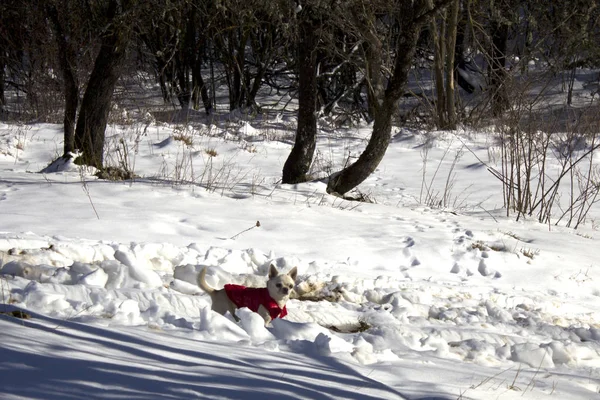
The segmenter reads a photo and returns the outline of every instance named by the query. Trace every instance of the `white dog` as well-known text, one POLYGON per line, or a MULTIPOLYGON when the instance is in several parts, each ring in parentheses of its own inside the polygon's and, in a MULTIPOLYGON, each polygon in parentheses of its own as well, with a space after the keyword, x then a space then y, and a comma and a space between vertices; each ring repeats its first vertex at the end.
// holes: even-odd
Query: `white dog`
POLYGON ((200 288, 210 295, 212 303, 212 310, 224 315, 228 310, 237 322, 239 320, 234 311, 238 308, 246 307, 262 316, 265 321, 265 325, 271 322, 272 319, 285 317, 287 314, 286 303, 294 287, 297 274, 297 268, 295 267, 286 274, 280 274, 274 265, 270 265, 269 272, 269 278, 266 288, 249 288, 239 285, 229 284, 225 285, 223 289, 219 290, 214 289, 207 284, 205 280, 207 268, 203 269, 198 276, 197 281, 200 288))

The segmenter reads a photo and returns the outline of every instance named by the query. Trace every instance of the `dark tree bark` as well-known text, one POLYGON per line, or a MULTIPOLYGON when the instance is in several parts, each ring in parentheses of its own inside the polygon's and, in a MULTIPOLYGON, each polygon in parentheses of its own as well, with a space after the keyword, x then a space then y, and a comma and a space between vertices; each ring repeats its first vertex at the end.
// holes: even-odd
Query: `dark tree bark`
MULTIPOLYGON (((282 182, 292 184, 306 181, 316 148, 317 124, 316 106, 317 102, 317 53, 315 49, 318 41, 315 31, 316 27, 310 16, 302 17, 299 23, 298 60, 298 91, 299 99, 298 122, 294 146, 284 165, 282 177, 282 182)), ((308 12, 304 10, 300 13, 308 12)))
POLYGON ((492 114, 497 117, 501 115, 509 106, 508 92, 506 86, 507 73, 506 70, 506 54, 509 29, 509 25, 502 21, 493 19, 490 23, 490 34, 491 38, 490 61, 488 70, 489 74, 489 79, 491 94, 491 106, 492 114))
POLYGON ((75 136, 75 147, 82 152, 80 163, 98 168, 103 170, 103 153, 106 127, 110 110, 112 95, 120 73, 120 68, 125 58, 129 35, 128 28, 123 21, 116 21, 119 14, 118 10, 120 1, 112 0, 109 5, 107 14, 110 25, 101 40, 100 50, 97 56, 83 97, 80 111, 77 121, 75 136))
POLYGON ((208 89, 201 74, 202 66, 202 62, 204 58, 206 41, 202 31, 203 28, 197 18, 194 18, 197 14, 195 7, 188 25, 188 33, 194 40, 190 41, 192 59, 190 63, 192 74, 192 101, 195 110, 199 109, 200 98, 201 99, 207 116, 212 112, 212 102, 208 94, 208 89))
POLYGON ((262 85, 264 77, 267 71, 267 67, 266 64, 258 63, 256 66, 256 73, 254 74, 253 81, 251 75, 248 70, 245 76, 246 77, 244 86, 247 88, 247 92, 245 101, 246 107, 251 108, 256 108, 258 105, 256 101, 256 97, 262 85))
POLYGON ((257 109, 258 107, 256 100, 258 93, 263 84, 264 79, 277 51, 275 47, 278 37, 277 28, 275 24, 268 20, 268 16, 264 16, 258 28, 250 30, 249 39, 254 70, 252 74, 250 68, 246 68, 244 87, 246 88, 246 92, 245 107, 257 109))
MULTIPOLYGON (((192 94, 190 84, 189 70, 188 65, 185 60, 179 59, 175 64, 176 71, 177 89, 177 97, 180 105, 183 110, 188 110, 192 98, 192 94)), ((180 57, 184 56, 183 52, 179 52, 178 56, 180 57)))
MULTIPOLYGON (((199 101, 201 98, 206 114, 209 115, 212 110, 212 102, 208 94, 208 89, 204 81, 201 73, 202 61, 201 55, 202 54, 198 54, 196 59, 194 65, 192 72, 192 86, 193 88, 192 99, 194 103, 194 109, 199 109, 199 101)), ((201 50, 197 52, 201 53, 201 50)))
POLYGON ((207 38, 211 29, 210 24, 203 19, 205 10, 201 10, 198 6, 186 1, 175 2, 148 18, 142 26, 140 37, 153 56, 153 66, 159 82, 164 101, 169 102, 176 97, 182 109, 187 109, 191 106, 195 109, 199 109, 201 100, 208 115, 213 108, 201 72, 207 38))
POLYGON ((457 28, 457 32, 455 48, 455 67, 456 65, 455 76, 456 80, 459 86, 468 93, 471 94, 475 91, 475 87, 470 83, 458 72, 458 68, 466 69, 465 52, 465 44, 467 29, 468 12, 467 7, 463 6, 462 15, 459 19, 457 28))
MULTIPOLYGON (((165 23, 163 19, 157 17, 157 20, 151 19, 149 26, 145 26, 139 36, 154 58, 153 66, 160 86, 164 102, 171 102, 173 94, 178 98, 179 88, 176 74, 178 57, 177 56, 178 49, 173 49, 173 43, 176 39, 177 34, 173 32, 173 28, 169 23, 165 23)), ((163 13, 162 18, 166 17, 163 13)))
POLYGON ((248 35, 242 26, 237 29, 229 31, 226 36, 224 35, 217 37, 217 47, 221 55, 222 61, 225 68, 225 74, 227 82, 229 94, 229 110, 233 111, 244 106, 245 102, 245 90, 243 76, 245 65, 245 58, 246 44, 248 40, 248 35))
POLYGON ((5 29, 6 29, 5 19, 7 14, 6 9, 6 4, 2 3, 0 6, 0 118, 4 110, 4 106, 6 105, 5 90, 5 80, 6 58, 8 50, 8 46, 5 29))
POLYGON ((65 101, 64 122, 64 142, 63 157, 67 157, 71 153, 75 151, 75 126, 78 103, 79 103, 79 85, 76 70, 76 52, 63 25, 60 20, 58 10, 54 4, 48 4, 47 9, 48 15, 54 32, 58 47, 58 54, 59 64, 62 71, 63 79, 65 101))
MULTIPOLYGON (((343 195, 357 186, 373 173, 383 158, 391 140, 392 117, 397 108, 397 103, 403 93, 416 49, 422 25, 428 20, 423 13, 426 9, 425 2, 417 1, 402 1, 398 15, 400 28, 395 49, 396 56, 391 75, 384 91, 381 70, 384 48, 383 44, 370 27, 374 25, 369 21, 363 21, 357 22, 364 27, 363 34, 366 40, 367 46, 366 50, 367 76, 369 83, 369 100, 374 119, 372 134, 365 150, 354 163, 330 176, 327 188, 328 193, 343 195)), ((364 17, 358 15, 357 20, 364 17)))
POLYGON ((5 71, 6 65, 5 60, 2 54, 0 54, 0 114, 2 113, 6 104, 5 95, 5 71))

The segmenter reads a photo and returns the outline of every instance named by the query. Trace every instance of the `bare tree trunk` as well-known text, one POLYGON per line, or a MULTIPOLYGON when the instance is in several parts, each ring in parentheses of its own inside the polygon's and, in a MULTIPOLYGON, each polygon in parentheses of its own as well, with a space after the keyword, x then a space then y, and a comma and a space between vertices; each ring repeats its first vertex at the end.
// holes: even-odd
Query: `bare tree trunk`
POLYGON ((397 101, 388 101, 386 105, 382 107, 378 107, 374 115, 373 129, 371 137, 365 150, 355 162, 341 171, 330 176, 327 188, 327 192, 332 194, 343 195, 357 186, 361 183, 373 173, 383 158, 391 139, 392 116, 396 108, 397 101))
POLYGON ((500 116, 509 106, 508 92, 506 86, 507 73, 506 70, 506 55, 509 25, 503 22, 492 18, 490 29, 490 33, 492 42, 490 51, 489 78, 491 94, 491 107, 493 116, 500 116))
POLYGON ((75 151, 75 126, 77 111, 79 100, 79 85, 76 70, 76 52, 68 38, 68 34, 61 23, 59 17, 59 13, 54 4, 49 4, 47 8, 48 13, 55 35, 58 47, 59 63, 62 70, 63 78, 65 102, 64 121, 64 140, 63 157, 67 157, 71 153, 75 151))
POLYGON ((110 110, 111 101, 114 89, 120 74, 119 70, 125 57, 128 40, 128 28, 122 23, 116 24, 115 20, 118 14, 118 0, 112 0, 109 6, 108 15, 111 25, 101 40, 101 46, 98 54, 83 97, 75 132, 75 145, 77 149, 82 151, 80 162, 85 165, 93 166, 99 169, 103 169, 103 155, 106 127, 110 110))
POLYGON ((570 106, 572 105, 572 100, 574 84, 576 76, 577 66, 576 68, 576 63, 573 63, 573 66, 569 72, 568 82, 567 99, 567 105, 570 106))
MULTIPOLYGON (((433 18, 430 25, 433 37, 434 53, 434 73, 436 92, 436 97, 437 127, 441 129, 456 129, 455 82, 454 78, 455 68, 454 62, 455 58, 459 3, 460 0, 452 0, 451 4, 448 10, 444 10, 439 18, 433 18)), ((430 0, 430 7, 433 7, 433 1, 430 0)))
POLYGON ((413 59, 422 25, 426 20, 418 17, 418 12, 425 9, 423 2, 404 1, 400 4, 399 19, 400 30, 395 50, 396 56, 391 76, 383 94, 379 88, 381 80, 381 63, 383 48, 382 44, 373 31, 365 32, 365 37, 368 42, 369 49, 367 62, 370 69, 368 79, 375 77, 375 87, 371 81, 372 92, 370 100, 374 102, 374 117, 373 132, 365 150, 360 156, 357 161, 340 171, 331 175, 327 187, 327 192, 342 195, 353 189, 365 180, 377 167, 383 158, 390 142, 391 138, 392 117, 397 107, 397 103, 404 91, 413 59))
MULTIPOLYGON (((433 41, 434 55, 434 74, 433 72, 434 77, 436 93, 435 103, 437 127, 444 130, 447 124, 446 111, 446 101, 445 97, 446 93, 444 86, 444 68, 445 52, 446 48, 445 43, 445 28, 446 30, 445 16, 439 17, 441 18, 434 17, 430 24, 430 28, 433 41)), ((434 2, 430 1, 431 5, 434 2)))
MULTIPOLYGON (((225 71, 229 90, 229 102, 231 112, 244 106, 244 98, 245 90, 243 77, 245 58, 246 43, 248 39, 248 34, 243 31, 233 31, 228 33, 226 54, 224 51, 225 47, 221 41, 221 51, 224 58, 225 71)), ((238 30, 244 29, 240 27, 238 30)))
MULTIPOLYGON (((468 5, 464 3, 465 4, 462 11, 463 15, 457 20, 457 29, 455 49, 455 59, 454 63, 456 67, 464 68, 466 63, 464 58, 466 34, 467 28, 469 21, 469 13, 467 9, 468 5)), ((456 83, 469 94, 474 93, 475 87, 470 83, 460 74, 455 70, 456 83)))
POLYGON ((199 109, 199 101, 201 98, 206 114, 209 115, 212 110, 212 102, 209 96, 207 87, 202 76, 202 62, 204 58, 206 40, 202 30, 201 21, 197 18, 192 18, 196 16, 196 11, 195 7, 189 24, 188 25, 188 34, 192 35, 193 39, 191 44, 192 48, 190 50, 192 58, 191 64, 192 76, 192 100, 194 105, 194 109, 199 109))
POLYGON ((445 96, 446 106, 446 124, 445 129, 456 129, 457 118, 456 117, 455 92, 455 83, 454 79, 455 73, 455 66, 454 62, 455 58, 456 43, 457 37, 458 15, 460 4, 460 0, 454 0, 450 5, 447 11, 448 16, 446 32, 446 38, 445 42, 446 48, 445 54, 446 58, 445 67, 445 72, 446 76, 445 83, 446 92, 445 96))
POLYGON ((249 40, 251 47, 251 53, 254 60, 254 67, 256 70, 254 74, 250 74, 250 72, 247 68, 245 77, 246 81, 244 85, 246 89, 246 93, 245 106, 249 108, 253 108, 257 109, 256 97, 262 85, 264 76, 267 72, 270 60, 273 54, 273 37, 275 34, 273 25, 265 25, 263 28, 253 29, 249 32, 249 40))
POLYGON ((183 54, 178 54, 179 59, 175 63, 177 87, 177 97, 182 110, 188 110, 192 96, 190 85, 189 72, 189 68, 187 63, 183 54))
POLYGON ((2 54, 0 54, 0 113, 1 115, 4 110, 4 106, 6 105, 5 92, 5 60, 2 54))
POLYGON ((202 55, 198 54, 193 67, 192 74, 193 100, 195 109, 199 109, 199 99, 201 99, 206 113, 208 116, 212 110, 212 102, 208 94, 208 90, 201 73, 201 68, 202 64, 201 60, 201 56, 202 55))
POLYGON ((316 147, 317 127, 317 120, 316 109, 318 92, 317 91, 317 53, 315 49, 318 39, 315 33, 316 26, 312 22, 309 15, 300 21, 300 37, 298 45, 299 101, 298 122, 294 146, 284 165, 282 177, 282 183, 297 183, 306 181, 306 177, 311 165, 316 147))

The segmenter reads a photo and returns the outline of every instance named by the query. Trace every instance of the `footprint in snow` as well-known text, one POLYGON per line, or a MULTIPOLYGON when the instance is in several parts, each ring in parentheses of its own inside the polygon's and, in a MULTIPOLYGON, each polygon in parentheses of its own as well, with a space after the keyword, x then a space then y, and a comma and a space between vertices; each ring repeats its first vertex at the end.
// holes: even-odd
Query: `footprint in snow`
POLYGON ((466 238, 464 235, 462 235, 458 237, 454 240, 456 244, 463 244, 465 242, 466 238))
POLYGON ((9 184, 11 183, 7 184, 4 187, 0 188, 0 192, 2 192, 2 195, 5 199, 8 192, 15 192, 19 190, 14 184, 9 184))
MULTIPOLYGON (((410 260, 410 267, 414 267, 419 265, 421 264, 417 257, 413 256, 412 253, 411 248, 416 244, 415 240, 411 237, 405 237, 403 241, 404 246, 405 246, 403 250, 402 251, 403 256, 408 259, 410 260)), ((404 267, 403 267, 401 268, 408 269, 404 267)))
POLYGON ((404 257, 410 260, 410 266, 413 267, 417 266, 421 264, 417 257, 413 256, 409 248, 405 248, 404 250, 403 248, 403 253, 404 257))
POLYGON ((492 269, 487 266, 484 259, 481 259, 478 268, 478 272, 483 276, 488 277, 499 278, 502 276, 499 272, 492 269))
POLYGON ((465 275, 469 277, 473 275, 473 272, 468 268, 466 268, 457 263, 455 263, 450 271, 451 273, 461 275, 465 275))
POLYGON ((457 263, 455 263, 450 271, 450 272, 455 274, 459 274, 462 270, 461 266, 457 263))
MULTIPOLYGON (((455 241, 456 244, 460 244, 464 243, 466 239, 470 240, 472 239, 474 235, 472 231, 470 230, 466 230, 465 232, 464 230, 464 235, 461 235, 456 238, 455 241)), ((455 229, 454 228, 453 232, 456 233, 460 232, 462 229, 457 229, 459 228, 455 229)))
POLYGON ((416 244, 415 240, 411 237, 406 237, 403 241, 404 247, 403 251, 403 255, 407 258, 411 257, 412 255, 411 248, 416 244))
MULTIPOLYGON (((412 267, 416 267, 417 265, 421 265, 421 262, 417 257, 411 256, 410 251, 407 250, 409 249, 404 249, 402 252, 403 255, 409 260, 411 268, 412 267)), ((402 268, 407 269, 409 268, 402 267, 402 268)))

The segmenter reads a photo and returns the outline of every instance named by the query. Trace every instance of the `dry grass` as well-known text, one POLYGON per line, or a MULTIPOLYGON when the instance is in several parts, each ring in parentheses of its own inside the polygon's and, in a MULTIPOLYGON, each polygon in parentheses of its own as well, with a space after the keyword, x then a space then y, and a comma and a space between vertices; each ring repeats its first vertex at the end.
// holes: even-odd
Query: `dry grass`
POLYGON ((524 256, 530 259, 534 259, 535 256, 539 255, 540 251, 539 249, 522 248, 520 251, 524 256))
POLYGON ((131 180, 139 178, 136 174, 129 170, 123 168, 115 167, 111 167, 109 166, 99 171, 94 175, 101 179, 116 181, 131 180))
POLYGON ((498 252, 502 252, 507 251, 507 247, 503 244, 497 243, 493 243, 489 244, 479 240, 477 241, 472 243, 471 245, 471 249, 476 249, 482 251, 490 251, 490 250, 498 252))
POLYGON ((360 333, 369 330, 372 326, 364 321, 361 320, 351 324, 346 324, 338 326, 329 326, 328 329, 338 333, 360 333))
POLYGON ((173 138, 175 141, 179 141, 183 142, 186 146, 191 147, 193 146, 193 140, 191 136, 181 134, 177 134, 173 136, 173 138))
POLYGON ((214 148, 208 148, 210 149, 206 149, 205 152, 209 157, 217 157, 218 153, 217 152, 214 148))
POLYGON ((295 289, 293 294, 293 298, 303 301, 320 302, 320 301, 337 302, 342 298, 341 288, 337 287, 329 290, 327 283, 323 282, 315 283, 317 282, 307 282, 305 281, 298 284, 295 289))

